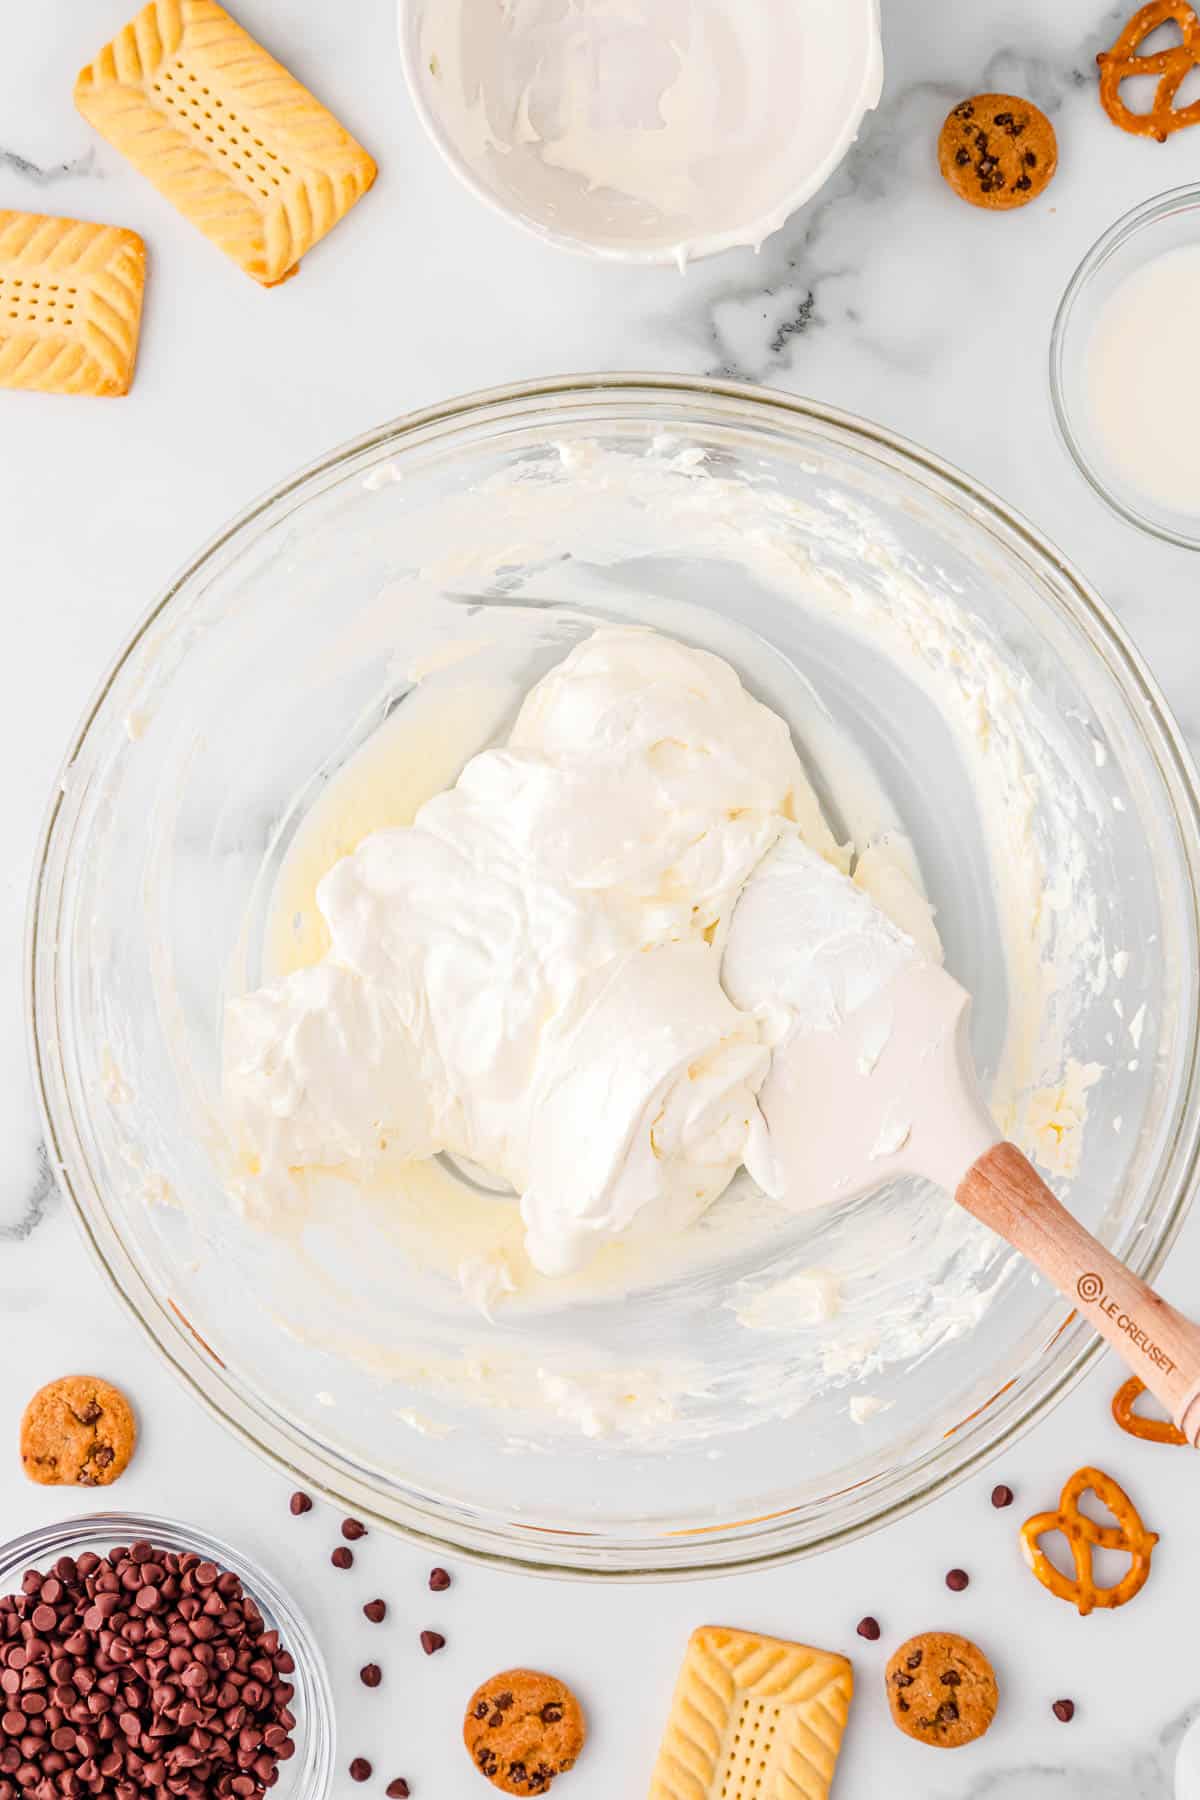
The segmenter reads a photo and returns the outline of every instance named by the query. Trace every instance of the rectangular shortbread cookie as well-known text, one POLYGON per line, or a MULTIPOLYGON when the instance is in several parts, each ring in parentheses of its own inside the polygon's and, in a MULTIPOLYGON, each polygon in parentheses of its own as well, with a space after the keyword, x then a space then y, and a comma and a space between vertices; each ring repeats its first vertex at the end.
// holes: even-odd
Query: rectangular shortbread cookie
POLYGON ((703 1627, 690 1638, 650 1789, 650 1800, 825 1800, 830 1791, 853 1691, 853 1671, 846 1658, 797 1644, 724 1627, 703 1627))
POLYGON ((301 257, 343 217, 375 180, 374 161, 326 109, 213 0, 152 0, 77 77, 75 99, 81 114, 211 240, 260 283, 273 286, 294 273, 301 257))
POLYGON ((145 247, 138 234, 121 228, 56 217, 5 210, 0 211, 0 386, 74 395, 115 396, 128 392, 136 359, 145 275, 145 247))

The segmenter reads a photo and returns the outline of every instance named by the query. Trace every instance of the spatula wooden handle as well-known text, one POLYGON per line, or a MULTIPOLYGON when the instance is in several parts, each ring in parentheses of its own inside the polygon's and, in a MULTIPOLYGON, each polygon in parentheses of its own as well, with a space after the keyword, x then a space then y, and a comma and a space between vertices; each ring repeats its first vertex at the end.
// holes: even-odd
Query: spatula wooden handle
POLYGON ((1151 1288, 1122 1265, 1062 1206, 1019 1149, 1003 1141, 980 1156, 957 1187, 956 1201, 1021 1252, 1095 1328, 1168 1411, 1193 1447, 1200 1439, 1200 1328, 1160 1298, 1151 1288))

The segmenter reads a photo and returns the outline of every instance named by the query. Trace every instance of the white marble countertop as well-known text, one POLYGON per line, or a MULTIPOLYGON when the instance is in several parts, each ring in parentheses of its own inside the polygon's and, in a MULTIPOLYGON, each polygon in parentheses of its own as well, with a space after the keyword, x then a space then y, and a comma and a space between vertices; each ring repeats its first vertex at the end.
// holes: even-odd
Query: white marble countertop
MULTIPOLYGON (((686 1632, 718 1619, 851 1651, 861 1688, 836 1786, 837 1800, 1164 1800, 1175 1742, 1200 1697, 1194 1633, 1200 1564, 1194 1461, 1121 1436, 1106 1415, 1117 1370, 1111 1360, 988 1474, 865 1542, 770 1574, 631 1591, 533 1581, 460 1565, 450 1593, 429 1595, 423 1552, 373 1535, 348 1576, 328 1566, 337 1523, 321 1511, 293 1522, 284 1479, 227 1437, 167 1375, 93 1269, 46 1169, 27 1077, 20 986, 23 901, 39 821, 60 753, 106 660, 185 555, 251 497, 318 452, 386 418, 454 393, 524 377, 598 368, 656 368, 758 379, 860 411, 923 443, 980 478, 1034 519, 1093 580, 1138 641, 1194 744, 1200 744, 1200 559, 1145 539, 1102 510, 1054 440, 1044 358, 1055 302, 1083 250, 1126 207, 1200 175, 1200 130, 1160 146, 1115 132, 1096 103, 1093 60, 1125 12, 1096 0, 884 1, 888 79, 883 103, 842 173, 760 253, 732 253, 687 273, 600 268, 541 247, 463 193, 424 140, 401 85, 390 0, 238 0, 237 15, 330 103, 379 158, 378 187, 283 289, 260 292, 187 227, 72 111, 73 72, 125 19, 130 0, 7 8, 0 73, 0 206, 68 213, 137 227, 153 259, 140 367, 132 397, 115 404, 0 394, 0 529, 10 656, 0 746, 9 773, 0 796, 0 963, 11 1000, 0 1030, 7 1155, 0 1184, 0 1492, 5 1535, 79 1508, 80 1494, 27 1486, 14 1456, 18 1412, 34 1385, 70 1368, 96 1368, 127 1386, 144 1416, 144 1446, 113 1500, 194 1520, 235 1537, 283 1573, 316 1618, 340 1694, 338 1793, 376 1794, 393 1774, 407 1775, 415 1800, 478 1800, 484 1790, 456 1742, 463 1698, 492 1669, 528 1661, 562 1671, 589 1703, 593 1746, 561 1792, 575 1800, 641 1795, 686 1632), (1014 1545, 1017 1519, 1051 1504, 1066 1473, 1093 1459, 1127 1482, 1162 1539, 1148 1589, 1130 1608, 1081 1620, 1024 1574, 1014 1545), (1050 195, 1019 215, 991 218, 960 205, 937 178, 932 138, 951 101, 989 87, 1027 93, 1054 114, 1062 164, 1050 195), (1005 1691, 1001 1715, 984 1742, 946 1758, 901 1739, 888 1724, 880 1677, 889 1642, 937 1624, 966 1630, 993 1652, 1005 1691), (370 1695, 354 1676, 371 1651, 386 1665, 386 1687, 370 1695), (393 1603, 386 1626, 367 1626, 358 1606, 377 1591, 393 1603), (380 1779, 355 1789, 343 1772, 354 1754, 372 1759, 380 1779), (995 1478, 1018 1489, 1018 1507, 994 1513, 986 1497, 995 1478), (416 1642, 426 1624, 444 1630, 448 1649, 427 1662, 416 1642), (869 1610, 884 1622, 883 1644, 862 1644, 852 1627, 869 1610), (954 1563, 972 1573, 966 1593, 947 1594, 942 1575, 954 1563), (1060 1694, 1079 1703, 1069 1727, 1049 1712, 1060 1694)), ((1166 1295, 1197 1309, 1200 1218, 1186 1230, 1161 1283, 1166 1295)))

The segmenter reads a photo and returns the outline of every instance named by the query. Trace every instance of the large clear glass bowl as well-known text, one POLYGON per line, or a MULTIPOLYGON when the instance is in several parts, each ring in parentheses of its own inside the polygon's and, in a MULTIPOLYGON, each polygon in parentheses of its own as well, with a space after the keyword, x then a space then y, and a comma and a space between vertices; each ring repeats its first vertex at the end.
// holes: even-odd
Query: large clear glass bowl
MULTIPOLYGON (((459 559, 458 588, 479 587, 486 495, 515 476, 532 509, 510 544, 491 545, 489 595, 552 598, 564 569, 584 566, 600 595, 625 584, 720 631, 747 628, 810 675, 830 713, 868 751, 897 798, 940 905, 952 967, 977 996, 976 1045, 986 1063, 1008 1006, 983 845, 951 774, 935 707, 881 658, 743 568, 735 531, 716 576, 671 510, 610 494, 606 542, 585 547, 571 482, 603 453, 670 458, 681 482, 701 461, 767 509, 786 503, 813 521, 873 520, 867 541, 830 529, 822 555, 831 579, 874 580, 873 542, 891 542, 909 574, 953 596, 1014 672, 1008 707, 1059 731, 1061 783, 1100 799, 1081 810, 1082 867, 1119 942, 1136 953, 1127 1005, 1146 1004, 1141 1048, 1112 1074, 1070 1203, 1119 1255, 1146 1277, 1157 1270, 1195 1191, 1197 1156, 1197 790, 1194 772, 1157 687, 1101 600, 1031 527, 959 473, 876 426, 784 394, 679 378, 591 376, 457 400, 377 429, 287 481, 206 545, 152 608, 104 680, 70 750, 52 802, 31 905, 29 964, 33 1057, 54 1162, 99 1264, 179 1377, 245 1441, 355 1513, 458 1551, 546 1571, 630 1579, 758 1565, 841 1542, 901 1514, 960 1479, 1047 1411, 1081 1374, 1098 1346, 1090 1330, 1024 1268, 1008 1266, 991 1305, 919 1356, 894 1358, 869 1378, 881 1408, 866 1424, 848 1417, 845 1387, 816 1390, 802 1414, 749 1429, 723 1399, 748 1373, 721 1369, 730 1282, 753 1271, 753 1255, 720 1263, 684 1291, 668 1281, 529 1327, 561 1334, 544 1353, 551 1372, 576 1355, 638 1354, 648 1341, 709 1360, 711 1387, 684 1397, 705 1429, 612 1439, 549 1430, 471 1401, 526 1326, 506 1326, 480 1351, 481 1320, 448 1313, 429 1321, 429 1366, 459 1371, 461 1410, 389 1349, 391 1325, 409 1324, 404 1247, 354 1206, 289 1244, 241 1219, 228 1203, 217 1162, 220 1003, 232 953, 260 949, 263 881, 328 776, 404 701, 413 595, 429 562, 459 559), (342 1257, 366 1244, 376 1262, 350 1281, 342 1257)), ((1112 991, 1084 997, 1072 1044, 1080 1061, 1114 1062, 1112 991)), ((767 1334, 742 1356, 762 1389, 789 1347, 767 1334)), ((825 1228, 812 1214, 795 1226, 799 1245, 825 1228)))

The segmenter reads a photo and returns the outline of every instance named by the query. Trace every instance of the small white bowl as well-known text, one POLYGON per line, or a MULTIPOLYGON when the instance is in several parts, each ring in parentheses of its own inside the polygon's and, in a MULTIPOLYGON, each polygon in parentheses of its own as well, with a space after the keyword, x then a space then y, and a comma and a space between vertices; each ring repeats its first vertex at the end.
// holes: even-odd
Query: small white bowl
POLYGON ((757 247, 826 182, 855 140, 864 116, 879 100, 884 78, 878 0, 399 0, 399 34, 405 73, 420 118, 450 167, 479 197, 547 242, 608 261, 677 265, 736 246, 757 247))
MULTIPOLYGON (((1088 374, 1094 337, 1106 305, 1126 281, 1174 250, 1200 244, 1200 186, 1192 185, 1161 193, 1123 215, 1093 246, 1074 273, 1060 304, 1051 336, 1049 363, 1051 398, 1060 436, 1083 476, 1110 509, 1143 530, 1182 547, 1200 551, 1200 496, 1195 506, 1184 510, 1134 482, 1128 468, 1115 460, 1094 415, 1088 374)), ((1130 381, 1138 380, 1137 369, 1130 368, 1130 381)))

